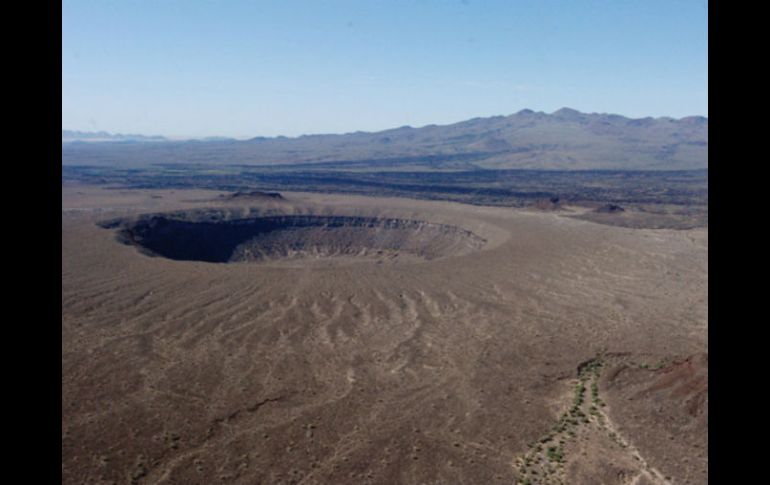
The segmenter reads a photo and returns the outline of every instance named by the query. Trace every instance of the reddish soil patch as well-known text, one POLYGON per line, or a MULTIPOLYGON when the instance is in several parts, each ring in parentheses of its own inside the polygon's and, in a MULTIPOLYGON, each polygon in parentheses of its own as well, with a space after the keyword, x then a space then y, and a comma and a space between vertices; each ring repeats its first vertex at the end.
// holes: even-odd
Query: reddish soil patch
POLYGON ((679 483, 707 483, 708 401, 708 354, 704 353, 681 358, 661 366, 635 366, 627 364, 617 365, 603 377, 603 392, 609 404, 610 414, 628 440, 632 442, 646 458, 650 464, 679 483))

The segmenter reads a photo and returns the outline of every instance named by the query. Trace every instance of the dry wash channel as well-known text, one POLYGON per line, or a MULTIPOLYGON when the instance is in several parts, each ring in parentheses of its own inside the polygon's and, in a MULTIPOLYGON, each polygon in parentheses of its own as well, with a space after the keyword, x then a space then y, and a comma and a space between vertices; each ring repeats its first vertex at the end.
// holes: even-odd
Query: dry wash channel
POLYGON ((119 228, 118 237, 124 243, 138 246, 147 254, 160 256, 175 260, 212 262, 216 263, 266 261, 302 258, 323 258, 341 256, 374 259, 392 259, 401 255, 426 260, 469 253, 484 247, 486 240, 467 230, 453 226, 416 220, 340 215, 233 215, 224 210, 210 210, 145 215, 133 220, 118 220, 102 223, 102 227, 119 228))

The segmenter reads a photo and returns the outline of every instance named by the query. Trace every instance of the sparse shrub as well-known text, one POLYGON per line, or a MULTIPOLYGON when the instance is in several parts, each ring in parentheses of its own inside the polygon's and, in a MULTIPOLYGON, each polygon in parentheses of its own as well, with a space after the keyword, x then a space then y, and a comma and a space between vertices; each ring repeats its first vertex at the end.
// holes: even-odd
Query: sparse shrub
POLYGON ((557 447, 549 447, 547 451, 548 459, 554 462, 561 462, 562 458, 562 454, 561 450, 557 447))

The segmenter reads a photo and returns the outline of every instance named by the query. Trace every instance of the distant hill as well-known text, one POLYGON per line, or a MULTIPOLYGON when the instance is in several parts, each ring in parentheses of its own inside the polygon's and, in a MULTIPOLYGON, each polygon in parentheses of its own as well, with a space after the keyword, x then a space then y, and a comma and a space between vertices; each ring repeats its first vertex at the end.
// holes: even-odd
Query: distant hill
POLYGON ((407 126, 373 133, 363 132, 276 138, 257 137, 249 140, 173 141, 119 145, 104 143, 70 144, 62 147, 63 164, 77 165, 175 163, 271 165, 302 164, 375 164, 383 168, 394 163, 427 163, 429 169, 580 169, 686 170, 708 168, 708 118, 697 116, 675 119, 666 117, 633 119, 614 114, 582 113, 567 107, 550 114, 526 110, 507 116, 478 118, 442 126, 433 125, 417 128, 407 126))
POLYGON ((150 141, 154 142, 161 141, 169 141, 161 136, 149 136, 130 134, 111 134, 105 131, 93 132, 87 132, 67 130, 62 130, 62 143, 79 141, 86 142, 101 142, 124 141, 150 141))

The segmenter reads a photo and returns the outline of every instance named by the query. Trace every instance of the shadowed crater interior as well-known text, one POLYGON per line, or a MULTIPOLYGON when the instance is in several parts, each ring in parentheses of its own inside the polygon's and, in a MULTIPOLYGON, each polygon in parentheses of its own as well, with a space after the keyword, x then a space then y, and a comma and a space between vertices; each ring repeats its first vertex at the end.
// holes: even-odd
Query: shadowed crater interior
POLYGON ((106 228, 118 228, 118 239, 122 242, 140 247, 145 254, 179 260, 223 263, 227 262, 268 261, 303 258, 321 258, 343 256, 385 260, 406 257, 426 260, 466 254, 484 247, 486 240, 467 230, 453 226, 422 221, 388 218, 333 215, 266 215, 247 217, 232 217, 215 212, 192 214, 157 214, 143 216, 137 219, 108 221, 100 225, 106 228))

